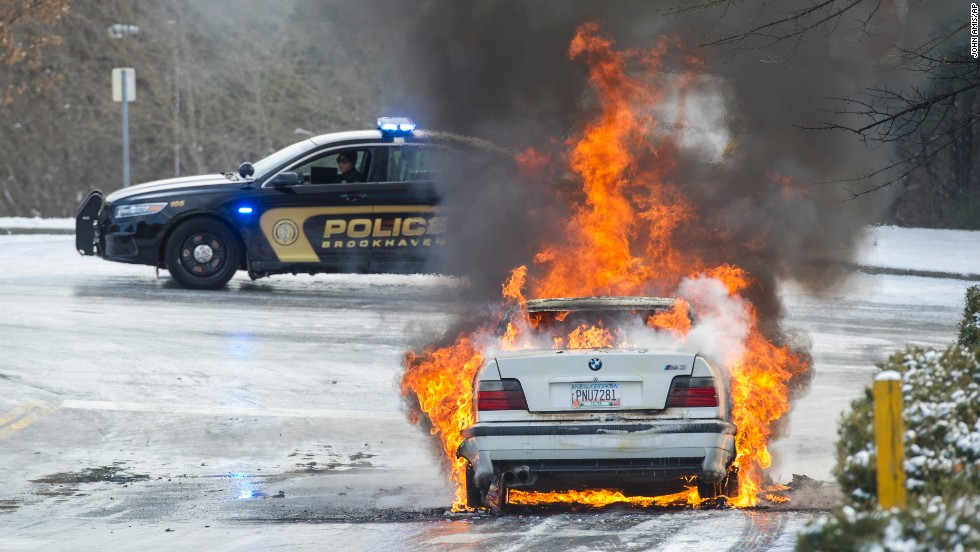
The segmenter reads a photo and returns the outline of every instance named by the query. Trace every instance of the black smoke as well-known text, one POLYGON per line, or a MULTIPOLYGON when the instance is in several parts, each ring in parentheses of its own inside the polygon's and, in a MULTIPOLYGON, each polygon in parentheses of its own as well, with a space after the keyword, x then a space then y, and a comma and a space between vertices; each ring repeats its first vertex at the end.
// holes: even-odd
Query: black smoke
POLYGON ((431 0, 419 2, 364 0, 353 6, 338 3, 338 16, 349 19, 359 41, 368 41, 383 54, 377 71, 385 76, 384 100, 390 112, 412 114, 430 128, 483 138, 515 154, 531 147, 551 159, 544 172, 524 176, 504 165, 476 174, 448 194, 447 203, 464 214, 456 231, 467 238, 441 261, 455 270, 471 270, 484 285, 474 288, 492 298, 499 289, 499 271, 532 262, 530 257, 538 245, 561 231, 562 200, 575 199, 575 185, 563 165, 567 142, 597 108, 583 62, 567 57, 568 46, 579 24, 596 21, 601 35, 614 38, 618 50, 651 48, 663 34, 679 37, 685 51, 706 61, 701 71, 716 80, 715 91, 724 97, 730 141, 724 161, 708 162, 679 155, 669 181, 696 205, 698 219, 678 235, 680 247, 716 264, 732 263, 746 269, 755 283, 747 293, 761 315, 765 334, 776 337, 781 310, 776 288, 779 280, 795 280, 814 292, 826 291, 842 281, 864 231, 888 208, 891 197, 885 191, 851 200, 845 181, 888 164, 891 153, 887 148, 875 148, 846 133, 800 129, 828 119, 839 105, 831 98, 856 97, 864 87, 906 87, 915 76, 893 65, 894 47, 919 43, 948 9, 871 0, 830 25, 820 26, 799 38, 775 43, 746 42, 742 50, 701 45, 811 4, 799 2, 736 2, 724 10, 672 13, 673 2, 626 1, 538 0, 532 2, 431 0), (928 16, 926 27, 911 23, 928 16))
MULTIPOLYGON (((680 39, 663 70, 667 76, 690 66, 690 54, 703 60, 695 93, 722 111, 717 121, 724 129, 724 150, 705 155, 679 147, 673 150, 665 179, 694 205, 695 215, 676 232, 676 248, 712 265, 735 264, 748 272, 753 284, 743 293, 758 311, 760 331, 777 345, 787 345, 800 359, 803 368, 790 383, 791 402, 806 392, 813 374, 808 338, 781 329, 782 308, 777 287, 783 280, 795 281, 817 294, 844 282, 864 232, 890 207, 891 195, 883 192, 852 198, 847 181, 889 164, 891 151, 842 132, 803 130, 832 118, 842 103, 831 98, 855 97, 869 87, 896 89, 911 85, 917 76, 894 66, 895 47, 919 45, 930 30, 909 23, 928 19, 930 26, 948 15, 948 6, 868 0, 846 15, 787 40, 739 42, 740 48, 704 44, 814 5, 807 1, 723 3, 721 8, 671 14, 674 3, 639 1, 537 0, 533 1, 445 0, 421 1, 363 0, 340 11, 357 28, 379 30, 357 34, 384 55, 377 70, 385 79, 384 101, 389 112, 415 115, 426 127, 485 139, 514 155, 532 148, 549 161, 538 172, 523 172, 504 160, 453 167, 446 183, 446 209, 455 215, 449 231, 455 242, 435 263, 434 270, 464 273, 473 283, 469 296, 478 304, 499 302, 504 272, 525 263, 534 274, 533 254, 542 245, 560 240, 568 207, 582 201, 580 186, 565 164, 569 141, 600 109, 583 61, 568 59, 569 43, 582 23, 597 22, 599 35, 613 38, 619 51, 651 49, 664 34, 680 39)), ((485 313, 476 312, 448 330, 436 346, 448 344, 485 322, 485 313)), ((673 132, 712 135, 717 129, 677 120, 663 122, 658 140, 673 132)), ((640 156, 630 174, 639 175, 665 159, 640 156)), ((787 429, 785 417, 772 428, 776 437, 787 429)), ((652 289, 651 294, 670 295, 674 289, 652 289)), ((410 409, 419 409, 409 396, 410 409)))

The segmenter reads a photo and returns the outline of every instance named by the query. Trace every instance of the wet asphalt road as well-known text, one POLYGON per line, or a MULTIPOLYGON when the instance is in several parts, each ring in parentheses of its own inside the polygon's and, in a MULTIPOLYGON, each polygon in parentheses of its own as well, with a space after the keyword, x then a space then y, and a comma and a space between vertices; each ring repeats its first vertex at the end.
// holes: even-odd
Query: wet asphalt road
MULTIPOLYGON (((426 434, 406 422, 396 387, 404 350, 438 336, 454 316, 469 315, 458 304, 461 283, 439 276, 285 276, 251 282, 241 272, 223 292, 182 290, 162 271, 77 256, 71 235, 0 235, 0 482, 0 550, 247 550, 272 548, 350 550, 529 550, 791 550, 798 530, 832 500, 832 490, 796 497, 791 505, 746 511, 639 510, 615 507, 600 512, 528 509, 503 517, 446 514, 452 496, 426 434)), ((907 342, 941 345, 952 340, 967 281, 857 274, 846 293, 815 299, 787 287, 787 324, 810 333, 818 373, 810 392, 793 410, 789 435, 773 447, 779 456, 772 475, 781 482, 798 473, 829 481, 837 415, 871 378, 873 363, 907 342)))

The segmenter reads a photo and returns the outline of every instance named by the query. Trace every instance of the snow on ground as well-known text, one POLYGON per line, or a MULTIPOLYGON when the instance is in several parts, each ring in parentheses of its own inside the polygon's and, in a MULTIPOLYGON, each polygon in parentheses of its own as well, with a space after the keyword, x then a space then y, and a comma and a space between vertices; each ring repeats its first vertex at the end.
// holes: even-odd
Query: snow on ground
POLYGON ((942 272, 964 274, 980 274, 980 255, 977 255, 977 246, 980 242, 980 232, 976 231, 903 228, 891 226, 872 227, 864 242, 859 263, 867 266, 935 272, 942 272))
POLYGON ((0 217, 0 230, 15 229, 47 229, 60 231, 67 230, 74 230, 75 222, 74 218, 49 218, 7 217, 0 217))
POLYGON ((943 349, 955 341, 966 288, 980 282, 980 257, 973 252, 980 251, 980 232, 966 231, 876 227, 870 229, 855 263, 859 266, 888 269, 879 274, 873 269, 855 273, 839 286, 820 297, 813 296, 794 283, 784 283, 779 289, 786 311, 785 328, 803 331, 812 344, 815 376, 806 395, 795 403, 790 414, 789 433, 772 445, 775 458, 773 476, 784 482, 794 473, 802 473, 824 480, 830 479, 835 459, 826 449, 827 443, 836 440, 835 429, 840 415, 871 381, 877 370, 874 365, 910 345, 943 349))

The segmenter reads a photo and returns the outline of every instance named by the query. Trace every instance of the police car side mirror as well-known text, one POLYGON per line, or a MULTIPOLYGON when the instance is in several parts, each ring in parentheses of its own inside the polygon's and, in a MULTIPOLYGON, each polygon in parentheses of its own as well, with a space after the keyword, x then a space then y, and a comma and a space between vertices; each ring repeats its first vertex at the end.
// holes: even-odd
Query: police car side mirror
POLYGON ((294 186, 303 184, 303 179, 301 175, 295 172, 284 172, 275 176, 271 181, 271 185, 276 188, 280 188, 294 186))
POLYGON ((243 162, 239 167, 238 174, 243 178, 248 178, 254 175, 254 166, 249 162, 243 162))

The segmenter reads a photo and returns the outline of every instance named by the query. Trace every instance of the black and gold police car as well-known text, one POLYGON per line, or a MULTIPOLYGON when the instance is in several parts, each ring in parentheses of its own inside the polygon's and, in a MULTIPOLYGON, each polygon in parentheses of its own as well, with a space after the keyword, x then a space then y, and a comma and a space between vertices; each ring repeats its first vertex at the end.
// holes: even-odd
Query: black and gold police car
POLYGON ((351 272, 411 273, 421 271, 428 251, 445 245, 446 222, 439 210, 440 194, 431 172, 467 145, 447 134, 418 130, 408 118, 381 118, 376 130, 341 132, 313 137, 285 148, 253 164, 243 162, 236 173, 163 180, 120 189, 105 196, 98 189, 91 192, 76 212, 76 247, 81 255, 98 255, 107 260, 166 268, 175 280, 189 289, 223 288, 238 270, 246 270, 252 278, 284 273, 351 272))

